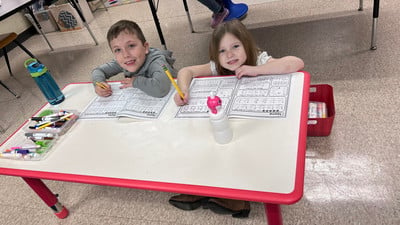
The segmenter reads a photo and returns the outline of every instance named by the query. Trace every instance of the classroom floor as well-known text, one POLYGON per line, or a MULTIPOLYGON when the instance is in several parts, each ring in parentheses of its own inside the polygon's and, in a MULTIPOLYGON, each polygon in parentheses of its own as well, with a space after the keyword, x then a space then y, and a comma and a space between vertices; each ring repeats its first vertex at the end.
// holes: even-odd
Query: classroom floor
MULTIPOLYGON (((259 1, 249 6, 248 16, 242 21, 254 35, 260 47, 275 57, 295 55, 305 60, 305 70, 311 74, 311 84, 331 84, 334 88, 336 114, 331 135, 327 137, 309 137, 307 141, 307 153, 304 192, 303 198, 297 204, 281 206, 284 224, 308 225, 315 224, 358 224, 362 225, 391 224, 400 224, 400 157, 399 146, 400 120, 397 115, 400 104, 400 68, 398 64, 400 53, 399 5, 397 0, 381 1, 377 38, 378 50, 369 51, 372 22, 372 1, 364 1, 364 11, 357 11, 359 1, 287 0, 259 1)), ((168 200, 174 193, 168 193, 52 181, 45 181, 49 188, 59 195, 59 199, 71 212, 65 220, 58 219, 52 212, 20 178, 0 176, 0 224, 14 225, 49 224, 121 224, 203 225, 207 224, 230 225, 234 224, 259 225, 267 223, 262 203, 251 203, 252 210, 248 219, 235 219, 228 215, 216 215, 209 210, 199 209, 191 212, 181 211, 169 205, 168 200)), ((49 68, 60 87, 72 82, 90 81, 91 70, 96 66, 111 59, 112 55, 106 42, 105 35, 110 25, 120 19, 132 19, 140 24, 151 46, 160 48, 160 42, 152 19, 147 0, 94 12, 95 19, 89 24, 100 45, 95 46, 87 30, 47 34, 55 50, 51 52, 42 37, 37 34, 23 43, 49 68)), ((196 33, 191 34, 182 2, 177 0, 159 2, 159 15, 168 48, 173 51, 176 58, 176 68, 207 62, 207 49, 211 30, 209 23, 211 13, 196 1, 188 1, 196 33)), ((17 99, 0 86, 0 125, 4 130, 0 135, 1 143, 44 102, 44 98, 23 66, 26 55, 17 47, 9 53, 15 77, 10 78, 2 56, 0 60, 0 79, 22 97, 17 99)))

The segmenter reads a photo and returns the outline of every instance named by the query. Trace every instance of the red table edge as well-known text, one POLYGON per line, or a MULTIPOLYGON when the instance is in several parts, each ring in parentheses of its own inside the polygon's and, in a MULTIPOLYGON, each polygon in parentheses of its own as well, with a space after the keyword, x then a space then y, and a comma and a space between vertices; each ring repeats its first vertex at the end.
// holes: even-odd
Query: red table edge
MULTIPOLYGON (((303 194, 305 163, 306 144, 307 136, 308 105, 309 93, 310 77, 309 72, 301 71, 304 75, 304 81, 303 92, 299 133, 297 161, 294 190, 290 193, 284 194, 256 191, 225 188, 173 183, 150 181, 146 181, 115 178, 110 178, 95 176, 58 173, 26 170, 18 169, 0 168, 0 174, 14 176, 31 178, 52 180, 110 186, 158 191, 209 196, 224 198, 238 199, 250 201, 277 204, 293 204, 300 200, 303 194)), ((28 120, 18 128, 13 134, 19 130, 28 120)), ((78 82, 70 84, 89 83, 91 82, 78 82)), ((41 110, 46 105, 43 105, 37 112, 41 110)))

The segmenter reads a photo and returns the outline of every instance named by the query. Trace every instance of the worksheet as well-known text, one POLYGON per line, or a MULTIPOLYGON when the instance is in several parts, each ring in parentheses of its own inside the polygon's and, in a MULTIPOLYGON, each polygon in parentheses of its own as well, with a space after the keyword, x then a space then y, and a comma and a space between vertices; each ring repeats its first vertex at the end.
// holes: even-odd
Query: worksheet
POLYGON ((96 96, 88 105, 80 115, 80 119, 97 119, 123 117, 130 117, 140 119, 157 119, 160 115, 174 90, 172 87, 169 94, 162 98, 151 97, 139 89, 135 88, 130 88, 120 89, 121 83, 110 83, 113 93, 111 96, 107 97, 96 96))
POLYGON ((243 77, 239 80, 234 76, 224 76, 200 78, 196 78, 192 80, 190 91, 190 97, 189 104, 180 107, 175 117, 178 118, 197 118, 208 117, 207 97, 211 95, 211 92, 214 92, 216 96, 220 97, 222 101, 222 109, 227 113, 228 117, 261 118, 282 118, 286 117, 291 78, 292 74, 286 74, 284 75, 265 75, 253 77, 243 77))

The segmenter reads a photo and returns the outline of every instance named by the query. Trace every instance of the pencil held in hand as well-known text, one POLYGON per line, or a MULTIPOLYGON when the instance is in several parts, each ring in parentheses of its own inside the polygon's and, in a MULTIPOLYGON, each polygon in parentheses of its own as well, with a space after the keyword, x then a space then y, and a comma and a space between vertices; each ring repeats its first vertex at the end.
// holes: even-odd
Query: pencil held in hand
POLYGON ((179 87, 175 81, 167 67, 164 65, 163 64, 163 68, 166 74, 175 88, 182 99, 184 99, 184 95, 182 91, 181 91, 179 87))
POLYGON ((100 82, 96 82, 96 86, 97 86, 103 89, 108 89, 108 88, 104 83, 100 82))

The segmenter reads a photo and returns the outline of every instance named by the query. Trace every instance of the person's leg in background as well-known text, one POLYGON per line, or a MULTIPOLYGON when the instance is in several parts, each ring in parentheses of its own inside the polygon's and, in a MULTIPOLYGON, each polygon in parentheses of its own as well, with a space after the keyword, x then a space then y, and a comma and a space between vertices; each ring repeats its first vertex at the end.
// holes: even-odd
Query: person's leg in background
POLYGON ((211 20, 211 27, 214 28, 220 23, 229 15, 229 11, 228 9, 224 7, 222 0, 198 0, 198 1, 210 9, 213 13, 211 20))

